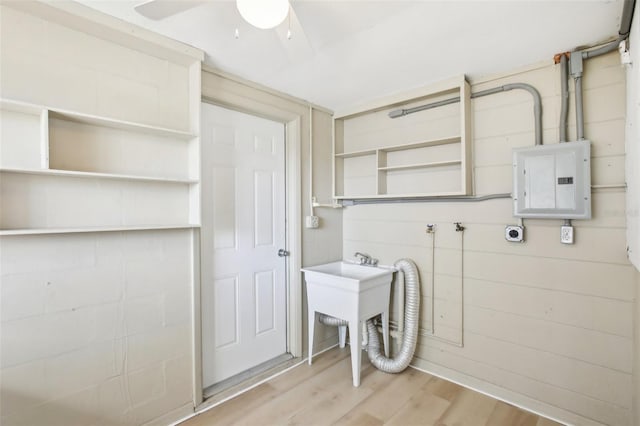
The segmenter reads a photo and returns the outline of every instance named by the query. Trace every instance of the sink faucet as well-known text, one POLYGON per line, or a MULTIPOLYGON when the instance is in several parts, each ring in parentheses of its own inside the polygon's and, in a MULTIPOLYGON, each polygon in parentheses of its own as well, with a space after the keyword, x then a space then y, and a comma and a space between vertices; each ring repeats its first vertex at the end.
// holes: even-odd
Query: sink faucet
POLYGON ((358 259, 359 259, 359 263, 362 265, 375 267, 378 263, 378 259, 374 259, 369 255, 364 253, 356 252, 354 256, 358 259))

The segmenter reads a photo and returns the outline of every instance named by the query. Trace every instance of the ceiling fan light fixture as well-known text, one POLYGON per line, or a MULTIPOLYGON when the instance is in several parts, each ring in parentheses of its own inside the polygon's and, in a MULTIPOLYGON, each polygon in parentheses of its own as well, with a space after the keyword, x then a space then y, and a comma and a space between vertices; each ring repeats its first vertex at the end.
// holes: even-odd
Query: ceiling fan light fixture
POLYGON ((288 15, 289 9, 289 4, 288 0, 237 0, 237 8, 241 16, 250 24, 261 29, 270 29, 275 27, 282 23, 288 15))

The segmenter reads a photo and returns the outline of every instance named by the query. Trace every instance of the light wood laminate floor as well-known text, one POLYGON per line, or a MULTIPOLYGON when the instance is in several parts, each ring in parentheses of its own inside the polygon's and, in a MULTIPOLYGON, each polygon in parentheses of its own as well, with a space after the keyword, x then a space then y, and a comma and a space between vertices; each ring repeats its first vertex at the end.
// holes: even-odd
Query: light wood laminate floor
POLYGON ((181 426, 242 425, 259 426, 282 425, 352 425, 362 426, 395 425, 518 426, 551 426, 557 423, 447 381, 411 368, 400 374, 386 374, 374 368, 364 356, 360 388, 352 387, 349 347, 342 349, 336 348, 315 357, 313 365, 303 364, 254 388, 247 392, 184 422, 181 426))

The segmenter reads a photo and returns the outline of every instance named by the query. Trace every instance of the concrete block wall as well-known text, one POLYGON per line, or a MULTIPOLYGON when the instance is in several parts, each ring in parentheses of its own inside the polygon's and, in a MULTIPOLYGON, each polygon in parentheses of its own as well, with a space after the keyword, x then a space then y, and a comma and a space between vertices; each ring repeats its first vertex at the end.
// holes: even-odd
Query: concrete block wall
MULTIPOLYGON (((8 236, 0 237, 0 424, 5 425, 98 425, 167 423, 193 411, 193 237, 190 229, 119 232, 93 232, 8 236)), ((59 13, 30 13, 27 1, 0 5, 0 38, 2 57, 0 64, 0 96, 4 98, 149 125, 185 131, 198 131, 192 97, 199 103, 200 85, 189 66, 155 56, 69 27, 59 13)), ((64 223, 35 223, 32 218, 16 227, 82 227, 90 217, 94 227, 114 225, 104 218, 113 203, 97 204, 92 188, 126 198, 141 225, 186 223, 186 206, 174 218, 160 217, 174 207, 158 196, 168 192, 155 183, 133 195, 120 180, 95 181, 53 176, 38 176, 42 181, 23 194, 35 201, 25 216, 56 213, 64 223), (40 192, 46 186, 57 190, 40 192), (44 198, 52 202, 48 210, 44 198)), ((130 158, 144 160, 143 152, 132 152, 130 158)), ((120 219, 118 213, 106 219, 120 219)), ((2 205, 5 216, 10 209, 2 205)), ((12 141, 19 141, 13 132, 12 141)))
POLYGON ((1 30, 2 70, 0 77, 1 95, 5 98, 118 119, 180 130, 189 131, 190 116, 189 101, 190 92, 188 67, 155 57, 73 29, 61 24, 10 8, 6 5, 0 9, 1 30))
POLYGON ((172 409, 192 406, 191 264, 190 253, 191 237, 188 230, 75 234, 53 236, 5 237, 2 241, 0 263, 2 285, 0 289, 1 329, 1 381, 0 406, 3 425, 140 424, 150 421, 172 409))

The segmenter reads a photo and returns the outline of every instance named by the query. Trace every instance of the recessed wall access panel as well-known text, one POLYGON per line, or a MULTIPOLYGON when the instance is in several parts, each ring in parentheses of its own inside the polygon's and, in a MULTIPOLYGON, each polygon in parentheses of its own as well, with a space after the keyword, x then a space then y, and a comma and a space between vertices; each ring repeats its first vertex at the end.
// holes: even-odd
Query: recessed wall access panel
POLYGON ((514 216, 526 218, 591 219, 590 141, 581 141, 514 149, 513 154, 513 179, 514 191, 513 195, 514 211, 514 216))

